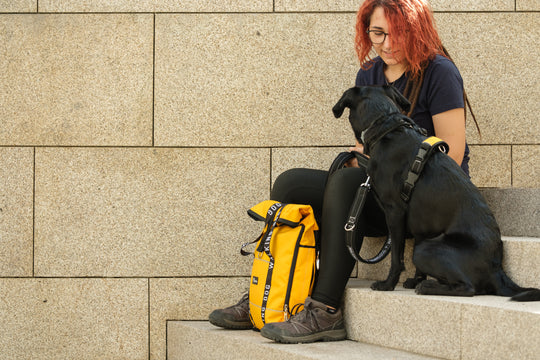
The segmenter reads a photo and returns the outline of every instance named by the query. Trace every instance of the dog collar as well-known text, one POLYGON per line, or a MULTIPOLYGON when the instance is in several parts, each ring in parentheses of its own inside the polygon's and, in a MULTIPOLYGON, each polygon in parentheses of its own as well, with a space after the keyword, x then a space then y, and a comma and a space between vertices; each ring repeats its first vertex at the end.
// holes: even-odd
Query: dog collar
POLYGON ((413 120, 404 115, 399 112, 395 112, 378 118, 372 122, 370 126, 361 133, 361 139, 364 146, 364 153, 369 156, 369 148, 371 147, 379 141, 385 136, 395 130, 401 127, 406 127, 415 130, 420 134, 427 137, 427 131, 423 128, 419 127, 413 120), (368 132, 372 130, 373 126, 382 119, 386 119, 392 116, 396 116, 397 115, 399 120, 388 128, 381 131, 370 136, 368 132))
POLYGON ((364 146, 364 153, 369 156, 369 149, 386 135, 400 127, 405 126, 410 128, 414 128, 412 121, 407 118, 402 116, 399 112, 395 112, 385 116, 378 118, 372 122, 370 126, 361 133, 361 139, 364 146), (399 121, 393 124, 388 128, 381 131, 377 133, 370 135, 367 133, 372 131, 375 124, 376 124, 382 119, 386 119, 394 115, 400 115, 399 121))

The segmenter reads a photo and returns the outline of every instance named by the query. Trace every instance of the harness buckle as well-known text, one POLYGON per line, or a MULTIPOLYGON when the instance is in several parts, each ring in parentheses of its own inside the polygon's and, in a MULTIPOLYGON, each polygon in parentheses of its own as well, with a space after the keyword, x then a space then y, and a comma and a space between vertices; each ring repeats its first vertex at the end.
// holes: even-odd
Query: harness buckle
POLYGON ((403 189, 400 195, 401 195, 402 201, 403 199, 406 203, 407 202, 410 200, 410 195, 413 189, 414 185, 408 182, 406 182, 403 187, 403 189))
POLYGON ((420 159, 416 158, 413 163, 411 167, 411 171, 417 174, 419 174, 421 170, 423 163, 422 159, 420 159))

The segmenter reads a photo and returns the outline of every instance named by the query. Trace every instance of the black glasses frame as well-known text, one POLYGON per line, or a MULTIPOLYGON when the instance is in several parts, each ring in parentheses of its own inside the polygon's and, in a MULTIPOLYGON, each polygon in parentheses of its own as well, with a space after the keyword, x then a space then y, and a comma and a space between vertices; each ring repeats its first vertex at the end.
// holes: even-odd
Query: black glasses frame
POLYGON ((366 32, 368 35, 370 39, 370 41, 374 44, 381 44, 385 42, 386 38, 389 34, 390 33, 386 33, 380 30, 378 30, 368 29, 366 32), (379 42, 374 42, 371 38, 370 34, 371 32, 375 32, 384 34, 383 40, 379 42))

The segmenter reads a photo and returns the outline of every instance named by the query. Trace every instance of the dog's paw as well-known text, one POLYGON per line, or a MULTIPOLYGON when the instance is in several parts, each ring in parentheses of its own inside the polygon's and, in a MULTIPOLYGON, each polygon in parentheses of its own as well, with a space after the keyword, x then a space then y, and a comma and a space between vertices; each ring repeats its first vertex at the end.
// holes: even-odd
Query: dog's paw
POLYGON ((414 289, 418 285, 419 281, 418 279, 414 278, 409 278, 403 283, 403 287, 407 289, 414 289))
POLYGON ((374 282, 371 286, 371 289, 379 291, 390 291, 394 290, 395 287, 396 286, 391 284, 386 281, 376 281, 378 282, 374 282))
POLYGON ((415 292, 420 295, 428 295, 433 294, 433 290, 439 288, 441 285, 438 281, 434 280, 425 280, 420 282, 416 288, 415 292))

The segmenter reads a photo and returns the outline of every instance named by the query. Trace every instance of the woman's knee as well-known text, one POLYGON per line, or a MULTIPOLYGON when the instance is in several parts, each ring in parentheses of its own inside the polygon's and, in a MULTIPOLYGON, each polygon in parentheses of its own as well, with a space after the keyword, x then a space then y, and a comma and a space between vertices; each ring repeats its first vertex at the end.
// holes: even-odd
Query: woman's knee
POLYGON ((271 193, 271 199, 278 201, 286 202, 290 202, 290 197, 291 189, 296 187, 300 177, 298 169, 289 169, 280 174, 276 179, 273 185, 271 193))
POLYGON ((314 201, 318 201, 318 197, 322 198, 322 194, 324 190, 324 186, 327 176, 327 172, 319 170, 300 168, 294 168, 285 171, 278 176, 275 181, 271 193, 271 199, 278 201, 292 203, 307 203, 311 204, 314 201))
POLYGON ((293 168, 285 171, 280 174, 279 174, 274 183, 273 188, 274 189, 288 188, 295 184, 299 179, 301 171, 302 169, 293 168))

